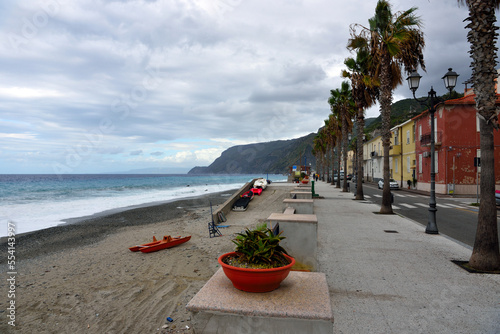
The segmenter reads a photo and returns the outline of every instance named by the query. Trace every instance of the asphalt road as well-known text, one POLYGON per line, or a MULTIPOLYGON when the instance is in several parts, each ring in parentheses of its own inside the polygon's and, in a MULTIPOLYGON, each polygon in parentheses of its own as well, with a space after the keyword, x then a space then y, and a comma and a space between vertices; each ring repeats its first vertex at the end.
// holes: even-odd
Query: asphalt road
MULTIPOLYGON (((469 205, 476 202, 476 198, 466 198, 436 197, 437 204, 436 221, 439 232, 472 247, 474 242, 477 225, 478 207, 469 205)), ((393 211, 411 219, 421 224, 426 228, 428 220, 429 214, 428 208, 429 206, 429 196, 412 193, 403 189, 391 191, 394 195, 393 211)), ((381 206, 382 194, 382 190, 378 189, 376 184, 364 183, 363 188, 365 199, 381 206)), ((497 218, 499 215, 499 211, 497 211, 497 218)), ((500 228, 499 230, 499 239, 500 237, 500 228)))

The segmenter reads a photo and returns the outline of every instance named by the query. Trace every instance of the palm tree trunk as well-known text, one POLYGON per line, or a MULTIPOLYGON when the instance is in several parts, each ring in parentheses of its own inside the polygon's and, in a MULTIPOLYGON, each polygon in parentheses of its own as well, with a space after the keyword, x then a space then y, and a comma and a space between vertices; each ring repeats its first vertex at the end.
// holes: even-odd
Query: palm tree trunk
POLYGON ((344 166, 343 165, 344 172, 344 176, 342 188, 342 192, 347 192, 347 157, 348 141, 347 126, 347 122, 345 118, 348 115, 345 115, 346 111, 343 111, 342 122, 342 137, 343 149, 342 153, 344 166))
POLYGON ((493 1, 472 0, 467 2, 469 9, 469 27, 468 39, 471 45, 471 49, 474 89, 476 96, 476 106, 481 119, 480 126, 481 170, 480 190, 481 194, 476 235, 473 251, 468 265, 479 270, 491 271, 500 269, 500 257, 496 211, 495 197, 494 140, 493 130, 495 125, 498 127, 495 108, 496 95, 494 83, 498 76, 495 69, 497 53, 495 46, 497 36, 495 24, 496 20, 493 1))
POLYGON ((339 138, 337 146, 337 167, 338 165, 337 171, 337 175, 336 188, 340 188, 340 176, 341 158, 341 141, 339 138))
POLYGON ((334 182, 335 159, 335 150, 334 146, 332 146, 331 151, 331 184, 332 185, 336 184, 334 182))
POLYGON ((380 103, 381 107, 382 132, 383 158, 383 175, 384 183, 382 199, 382 203, 380 211, 381 214, 392 214, 391 196, 389 178, 390 180, 389 151, 391 137, 390 126, 391 102, 392 102, 391 74, 390 57, 387 51, 383 54, 381 64, 382 62, 381 79, 380 81, 381 87, 380 103))
POLYGON ((469 263, 470 266, 479 270, 491 271, 500 269, 500 258, 496 206, 494 193, 495 193, 494 149, 494 142, 493 127, 481 119, 480 124, 481 172, 480 187, 480 204, 478 218, 478 222, 473 250, 469 263))
POLYGON ((362 107, 358 107, 357 126, 357 171, 356 200, 364 200, 363 187, 362 189, 363 167, 363 144, 364 122, 364 110, 362 107))

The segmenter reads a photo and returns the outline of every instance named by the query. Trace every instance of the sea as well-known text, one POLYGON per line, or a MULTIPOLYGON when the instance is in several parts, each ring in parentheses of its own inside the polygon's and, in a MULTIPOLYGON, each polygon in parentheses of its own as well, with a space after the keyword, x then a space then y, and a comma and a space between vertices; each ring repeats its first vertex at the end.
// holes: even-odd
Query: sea
POLYGON ((16 234, 35 231, 63 224, 68 220, 89 216, 111 210, 125 210, 132 207, 144 206, 172 201, 240 188, 247 182, 255 178, 263 177, 275 182, 286 181, 286 176, 280 175, 198 175, 194 176, 186 174, 167 175, 151 174, 89 174, 67 175, 23 175, 0 175, 0 237, 7 236, 9 232, 9 227, 15 226, 16 234))

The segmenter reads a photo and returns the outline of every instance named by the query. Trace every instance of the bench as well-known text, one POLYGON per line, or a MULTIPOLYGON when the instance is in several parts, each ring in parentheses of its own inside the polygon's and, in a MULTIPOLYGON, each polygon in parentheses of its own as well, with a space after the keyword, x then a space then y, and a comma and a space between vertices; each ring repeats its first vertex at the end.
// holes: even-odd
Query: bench
POLYGON ((220 268, 213 276, 189 302, 185 308, 192 313, 192 325, 195 333, 212 334, 257 333, 261 332, 272 333, 296 333, 331 334, 333 330, 333 313, 331 307, 329 292, 325 274, 314 272, 300 272, 292 271, 277 290, 265 293, 248 293, 236 289, 220 268))

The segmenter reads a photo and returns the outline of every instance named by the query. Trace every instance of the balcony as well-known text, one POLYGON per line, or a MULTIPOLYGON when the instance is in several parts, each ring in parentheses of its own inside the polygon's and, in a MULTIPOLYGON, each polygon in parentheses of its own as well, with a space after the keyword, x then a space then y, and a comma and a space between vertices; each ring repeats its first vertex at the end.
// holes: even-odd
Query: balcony
POLYGON ((390 156, 401 155, 401 145, 391 145, 390 148, 389 154, 390 156))
MULTIPOLYGON (((429 132, 430 133, 423 134, 420 139, 420 145, 423 146, 430 146, 431 142, 431 133, 429 132)), ((438 131, 437 133, 436 131, 435 142, 435 146, 438 147, 442 145, 442 131, 438 131)))

